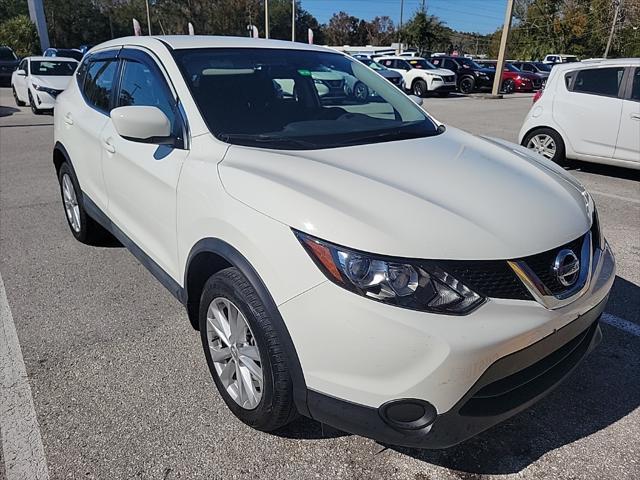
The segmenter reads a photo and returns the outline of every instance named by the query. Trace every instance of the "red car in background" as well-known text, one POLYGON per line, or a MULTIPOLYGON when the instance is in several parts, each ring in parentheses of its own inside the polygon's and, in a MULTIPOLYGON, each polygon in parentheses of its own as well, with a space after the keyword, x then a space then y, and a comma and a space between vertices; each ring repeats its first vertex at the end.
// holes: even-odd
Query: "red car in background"
MULTIPOLYGON (((534 90, 538 90, 542 88, 542 76, 532 73, 522 71, 510 63, 505 63, 502 78, 502 91, 505 93, 511 93, 515 91, 530 92, 534 90)), ((481 64, 487 68, 495 69, 497 61, 482 61, 481 64)))

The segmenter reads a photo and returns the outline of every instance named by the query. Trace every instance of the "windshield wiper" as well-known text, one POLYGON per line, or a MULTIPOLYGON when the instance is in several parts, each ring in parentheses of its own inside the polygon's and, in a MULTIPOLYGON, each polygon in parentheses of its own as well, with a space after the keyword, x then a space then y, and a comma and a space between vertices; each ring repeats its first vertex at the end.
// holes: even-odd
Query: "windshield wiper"
POLYGON ((279 143, 288 143, 307 148, 315 149, 319 146, 315 143, 292 137, 283 137, 275 135, 255 134, 244 134, 224 133, 219 135, 223 141, 234 140, 243 140, 265 145, 279 143))
POLYGON ((345 144, 358 144, 370 141, 383 141, 384 139, 401 140, 416 138, 430 137, 438 135, 444 132, 447 128, 443 125, 439 125, 433 132, 426 132, 406 131, 402 128, 385 131, 370 135, 356 137, 345 142, 345 144))

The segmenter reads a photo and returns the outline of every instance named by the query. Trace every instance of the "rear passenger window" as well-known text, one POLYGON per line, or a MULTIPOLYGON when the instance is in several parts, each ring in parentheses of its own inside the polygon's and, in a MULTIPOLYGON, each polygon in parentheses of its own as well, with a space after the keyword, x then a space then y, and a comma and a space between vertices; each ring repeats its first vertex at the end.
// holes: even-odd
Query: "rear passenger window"
POLYGON ((84 94, 88 103, 97 109, 102 111, 108 113, 110 109, 110 100, 117 68, 117 60, 111 59, 107 60, 99 60, 90 62, 87 68, 84 84, 84 94))
POLYGON ((612 68, 603 68, 579 70, 575 74, 575 78, 572 91, 577 92, 604 96, 617 97, 620 85, 625 69, 624 67, 614 67, 612 68))

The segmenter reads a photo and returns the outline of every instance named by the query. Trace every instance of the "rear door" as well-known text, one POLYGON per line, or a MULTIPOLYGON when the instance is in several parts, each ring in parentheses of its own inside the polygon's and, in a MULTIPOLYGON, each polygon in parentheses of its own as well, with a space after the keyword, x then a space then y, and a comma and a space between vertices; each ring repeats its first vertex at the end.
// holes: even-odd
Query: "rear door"
POLYGON ((14 87, 18 96, 21 101, 28 101, 27 90, 27 75, 29 74, 29 70, 28 59, 23 59, 18 66, 17 70, 24 70, 24 75, 14 74, 14 87))
POLYGON ((171 124, 173 143, 168 145, 125 139, 118 134, 111 119, 107 121, 101 135, 103 155, 103 171, 109 198, 108 215, 124 233, 174 279, 178 279, 176 235, 176 190, 182 165, 189 152, 186 148, 185 121, 180 111, 176 94, 160 63, 146 51, 131 48, 123 50, 120 56, 121 62, 120 84, 114 99, 114 107, 127 106, 155 106, 165 113, 171 124))
POLYGON ((565 134, 567 140, 575 152, 581 155, 609 158, 613 156, 616 144, 622 109, 623 80, 625 68, 620 66, 611 66, 582 69, 565 73, 565 81, 560 85, 553 102, 553 117, 565 134))
POLYGON ((628 80, 624 98, 622 102, 622 110, 620 126, 614 158, 629 161, 640 163, 640 67, 636 67, 628 70, 630 75, 628 80))

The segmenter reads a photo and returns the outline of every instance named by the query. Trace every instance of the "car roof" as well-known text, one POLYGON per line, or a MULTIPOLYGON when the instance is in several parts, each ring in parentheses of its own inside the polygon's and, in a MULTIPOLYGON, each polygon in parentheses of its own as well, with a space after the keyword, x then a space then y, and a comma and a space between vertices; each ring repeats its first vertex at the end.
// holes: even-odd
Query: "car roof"
POLYGON ((31 61, 72 61, 77 63, 78 61, 79 60, 73 58, 67 57, 61 57, 55 56, 57 57, 35 56, 29 56, 31 57, 26 57, 22 60, 27 59, 31 61))
POLYGON ((315 51, 319 51, 337 54, 341 54, 341 52, 325 47, 297 42, 257 38, 226 36, 200 35, 170 35, 166 36, 136 36, 124 37, 108 41, 94 47, 91 51, 97 51, 111 47, 131 45, 153 48, 158 48, 164 45, 176 50, 198 48, 258 48, 289 49, 315 51))
POLYGON ((392 56, 384 55, 386 56, 377 57, 376 61, 377 60, 390 59, 402 60, 406 61, 421 60, 426 60, 424 57, 410 56, 390 55, 392 56))
POLYGON ((597 59, 578 62, 563 63, 557 64, 553 67, 553 71, 566 71, 597 67, 618 66, 640 66, 640 58, 622 58, 618 59, 597 59))

